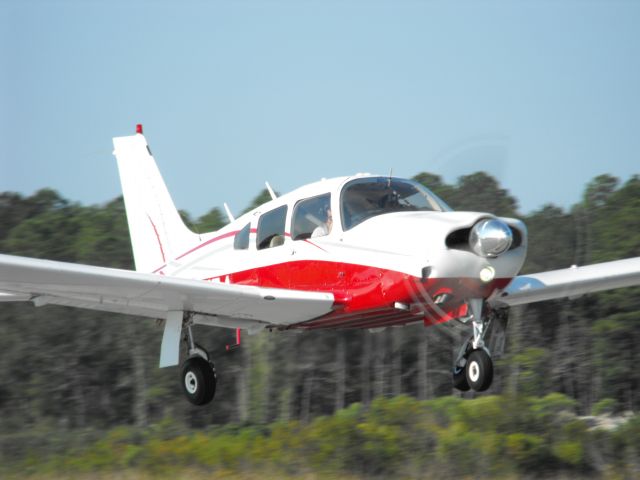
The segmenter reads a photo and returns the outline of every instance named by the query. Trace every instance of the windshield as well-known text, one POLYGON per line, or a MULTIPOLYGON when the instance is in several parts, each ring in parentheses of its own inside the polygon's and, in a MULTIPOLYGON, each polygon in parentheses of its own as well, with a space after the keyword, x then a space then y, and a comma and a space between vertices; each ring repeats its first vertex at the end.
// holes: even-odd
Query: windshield
POLYGON ((385 177, 370 177, 353 180, 344 186, 341 197, 341 210, 343 227, 345 231, 372 217, 383 214, 395 212, 420 211, 447 211, 451 209, 444 202, 419 183, 409 180, 385 177))

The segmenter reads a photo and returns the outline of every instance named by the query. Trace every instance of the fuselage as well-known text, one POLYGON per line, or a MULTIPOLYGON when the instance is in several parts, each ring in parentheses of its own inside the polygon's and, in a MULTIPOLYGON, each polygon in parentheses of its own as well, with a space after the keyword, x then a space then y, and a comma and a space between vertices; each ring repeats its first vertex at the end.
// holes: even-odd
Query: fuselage
POLYGON ((308 185, 268 202, 236 219, 218 231, 201 236, 200 242, 156 269, 155 273, 215 282, 312 291, 332 292, 335 299, 334 312, 307 322, 289 326, 299 328, 375 328, 420 321, 431 324, 465 316, 467 311, 466 299, 487 298, 508 284, 521 268, 526 254, 526 228, 520 220, 503 218, 497 220, 514 234, 507 250, 496 255, 480 255, 469 246, 470 230, 480 221, 497 218, 491 214, 475 212, 454 212, 441 200, 419 184, 407 180, 369 175, 324 180, 308 185))

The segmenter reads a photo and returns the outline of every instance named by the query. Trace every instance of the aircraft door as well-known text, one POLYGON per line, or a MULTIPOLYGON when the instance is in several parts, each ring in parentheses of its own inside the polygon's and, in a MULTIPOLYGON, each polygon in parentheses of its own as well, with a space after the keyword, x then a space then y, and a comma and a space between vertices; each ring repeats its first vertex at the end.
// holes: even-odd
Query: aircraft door
POLYGON ((287 205, 283 205, 261 215, 258 221, 256 235, 256 242, 258 265, 257 272, 258 284, 265 287, 282 288, 289 288, 289 265, 292 255, 291 237, 285 231, 287 211, 287 205))
POLYGON ((291 226, 291 236, 293 248, 292 257, 289 268, 290 288, 303 290, 332 291, 343 288, 344 280, 343 264, 334 261, 330 253, 330 243, 333 236, 333 218, 331 206, 331 195, 328 193, 299 200, 294 207, 291 226))

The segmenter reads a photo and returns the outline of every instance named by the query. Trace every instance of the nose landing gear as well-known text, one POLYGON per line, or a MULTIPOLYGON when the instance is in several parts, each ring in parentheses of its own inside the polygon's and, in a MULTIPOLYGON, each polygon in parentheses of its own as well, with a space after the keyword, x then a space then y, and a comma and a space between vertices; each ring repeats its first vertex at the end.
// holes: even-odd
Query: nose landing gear
POLYGON ((491 321, 491 316, 487 319, 482 315, 483 305, 483 299, 470 299, 468 303, 471 311, 471 315, 467 321, 472 320, 473 334, 462 346, 454 363, 453 372, 453 387, 461 391, 467 391, 470 389, 479 392, 487 390, 491 385, 493 377, 493 363, 489 352, 484 343, 484 337, 491 321))

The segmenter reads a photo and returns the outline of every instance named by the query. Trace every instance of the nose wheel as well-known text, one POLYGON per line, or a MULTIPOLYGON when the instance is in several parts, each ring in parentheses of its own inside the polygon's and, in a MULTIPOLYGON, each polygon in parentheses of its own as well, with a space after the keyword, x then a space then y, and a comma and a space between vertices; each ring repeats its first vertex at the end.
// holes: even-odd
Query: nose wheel
POLYGON ((470 388, 469 383, 467 380, 465 367, 454 367, 453 372, 453 387, 458 390, 463 391, 468 391, 470 388))
POLYGON ((452 375, 453 385, 454 388, 463 392, 471 389, 478 392, 486 391, 491 385, 493 378, 493 362, 489 354, 485 348, 471 350, 457 362, 453 369, 452 375), (460 366, 461 362, 464 365, 460 366))
POLYGON ((465 370, 465 376, 469 387, 475 391, 479 392, 487 390, 491 385, 493 377, 493 363, 487 351, 483 349, 478 349, 472 351, 467 360, 465 370))
POLYGON ((469 305, 472 313, 471 317, 473 328, 473 336, 463 344, 454 363, 453 374, 453 387, 461 391, 467 391, 471 389, 478 392, 486 391, 491 385, 493 378, 493 362, 489 353, 484 344, 484 339, 490 320, 485 320, 482 314, 483 306, 483 299, 471 299, 469 305))

